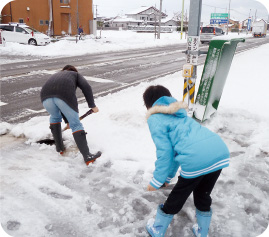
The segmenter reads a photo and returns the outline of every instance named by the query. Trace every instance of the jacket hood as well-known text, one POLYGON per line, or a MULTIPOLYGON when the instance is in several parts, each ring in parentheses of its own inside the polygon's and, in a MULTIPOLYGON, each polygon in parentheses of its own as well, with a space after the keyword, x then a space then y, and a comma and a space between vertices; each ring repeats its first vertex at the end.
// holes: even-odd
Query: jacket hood
POLYGON ((164 97, 159 98, 147 112, 146 116, 147 120, 152 114, 160 113, 165 114, 169 114, 174 115, 180 117, 184 117, 188 114, 186 114, 186 110, 188 110, 188 106, 185 102, 181 101, 182 102, 177 101, 175 98, 166 96, 162 96, 164 97))

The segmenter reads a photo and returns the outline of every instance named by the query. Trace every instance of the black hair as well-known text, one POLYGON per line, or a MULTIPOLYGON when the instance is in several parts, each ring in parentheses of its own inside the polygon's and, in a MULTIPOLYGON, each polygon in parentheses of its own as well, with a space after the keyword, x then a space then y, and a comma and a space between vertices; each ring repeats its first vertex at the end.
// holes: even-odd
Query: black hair
POLYGON ((144 103, 147 109, 151 108, 154 103, 161 97, 166 96, 172 97, 172 96, 169 90, 163 86, 159 85, 155 85, 157 86, 149 86, 145 91, 143 94, 143 97, 144 103))
POLYGON ((62 70, 63 72, 64 70, 71 71, 78 72, 76 68, 74 66, 70 65, 66 65, 62 70))

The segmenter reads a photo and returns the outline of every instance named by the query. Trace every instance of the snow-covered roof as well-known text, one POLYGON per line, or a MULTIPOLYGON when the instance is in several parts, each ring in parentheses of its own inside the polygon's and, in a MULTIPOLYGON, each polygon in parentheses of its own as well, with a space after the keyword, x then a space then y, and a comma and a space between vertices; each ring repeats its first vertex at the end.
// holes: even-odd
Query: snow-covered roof
MULTIPOLYGON (((159 9, 156 8, 152 6, 151 7, 143 6, 126 14, 127 15, 136 15, 141 13, 147 10, 152 8, 154 10, 159 12, 159 9)), ((162 15, 165 16, 166 16, 166 14, 162 12, 162 15)))
POLYGON ((172 21, 177 22, 177 21, 171 18, 164 18, 166 19, 161 19, 161 22, 164 23, 169 22, 167 21, 172 21))
POLYGON ((235 19, 230 17, 229 19, 232 21, 237 22, 239 22, 239 20, 235 19))
MULTIPOLYGON (((139 20, 132 18, 118 18, 110 21, 113 21, 114 23, 117 22, 121 23, 126 22, 146 22, 143 20, 139 20)), ((168 19, 162 19, 161 21, 162 23, 166 23, 170 21, 178 22, 170 18, 168 19)), ((149 22, 151 21, 146 21, 149 22)))
POLYGON ((127 15, 135 15, 147 10, 151 8, 152 7, 143 6, 141 7, 136 9, 126 14, 127 15))
POLYGON ((258 19, 257 17, 256 22, 259 21, 264 21, 266 23, 268 22, 263 19, 258 19))
POLYGON ((125 17, 127 18, 119 18, 111 20, 111 21, 116 22, 121 22, 119 23, 128 22, 145 22, 142 20, 137 20, 133 18, 129 18, 125 17))

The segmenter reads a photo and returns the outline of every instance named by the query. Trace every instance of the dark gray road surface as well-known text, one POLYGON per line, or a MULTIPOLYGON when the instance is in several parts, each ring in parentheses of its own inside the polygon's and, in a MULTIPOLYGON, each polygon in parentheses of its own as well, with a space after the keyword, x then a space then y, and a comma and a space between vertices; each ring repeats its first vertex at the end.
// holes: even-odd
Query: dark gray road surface
MULTIPOLYGON (((25 121, 32 117, 39 115, 44 114, 44 110, 39 98, 39 94, 42 86, 50 75, 58 71, 67 64, 75 65, 81 74, 88 80, 93 89, 95 97, 117 91, 140 83, 143 81, 151 80, 180 71, 185 63, 185 55, 181 52, 186 49, 186 44, 182 45, 174 45, 162 47, 132 50, 117 52, 101 53, 81 56, 49 59, 47 58, 36 58, 26 61, 11 63, 13 57, 6 55, 1 55, 1 60, 8 62, 1 65, 1 98, 0 102, 1 118, 2 122, 16 123, 25 121)), ((239 43, 236 53, 251 49, 263 44, 269 43, 269 37, 261 39, 248 38, 245 43, 239 43)), ((77 93, 80 102, 84 102, 82 94, 78 88, 77 93)), ((203 64, 205 59, 205 55, 199 57, 199 63, 203 64)), ((206 50, 208 46, 201 45, 200 50, 206 50)), ((26 60, 22 56, 20 60, 26 60)))

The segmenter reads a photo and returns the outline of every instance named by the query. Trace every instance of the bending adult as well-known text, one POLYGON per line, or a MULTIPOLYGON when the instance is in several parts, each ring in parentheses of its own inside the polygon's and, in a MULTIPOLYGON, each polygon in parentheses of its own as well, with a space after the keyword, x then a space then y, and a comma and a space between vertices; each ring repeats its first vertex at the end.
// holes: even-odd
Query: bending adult
POLYGON ((83 157, 87 166, 101 156, 101 152, 99 150, 96 154, 92 154, 89 150, 86 138, 86 134, 83 126, 79 118, 77 97, 76 96, 76 90, 78 86, 81 89, 85 97, 88 104, 89 108, 92 108, 93 112, 96 113, 100 110, 95 105, 91 86, 88 83, 84 77, 80 75, 75 67, 71 65, 66 65, 61 71, 51 76, 42 88, 41 93, 41 100, 44 107, 50 115, 50 127, 56 146, 56 151, 62 154, 65 149, 62 138, 61 121, 62 123, 62 114, 66 117, 73 134, 74 139, 83 157))

